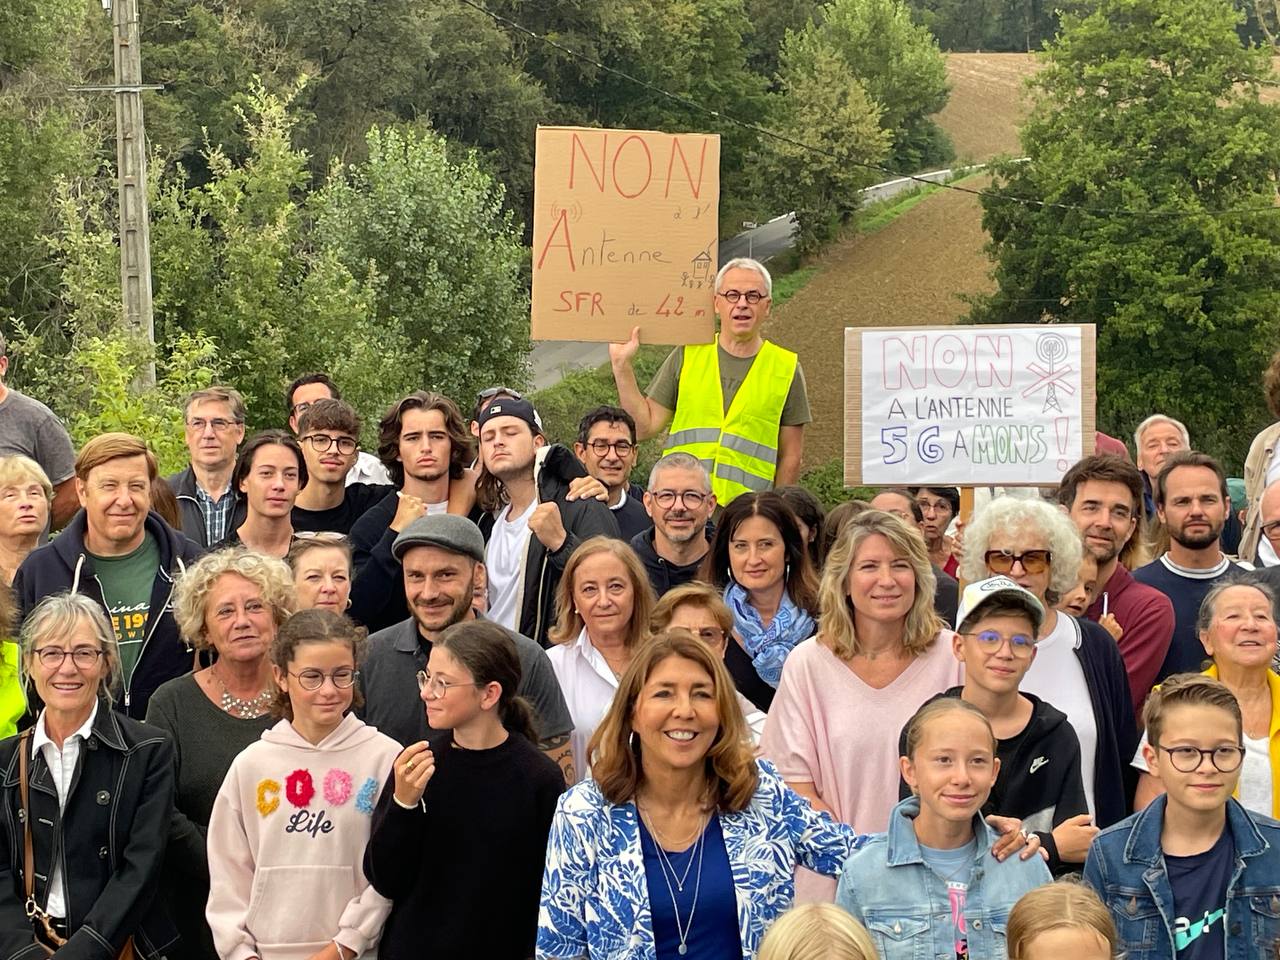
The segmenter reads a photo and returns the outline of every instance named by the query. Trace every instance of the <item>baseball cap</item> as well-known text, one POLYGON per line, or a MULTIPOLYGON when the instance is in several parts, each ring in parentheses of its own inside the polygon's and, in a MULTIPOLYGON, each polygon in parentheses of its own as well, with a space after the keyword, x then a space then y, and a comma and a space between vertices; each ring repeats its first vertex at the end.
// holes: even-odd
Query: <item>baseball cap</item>
POLYGON ((392 545, 392 553, 396 560, 402 560, 405 552, 413 547, 425 545, 438 547, 451 552, 469 556, 482 564, 485 560, 485 546, 483 536, 475 523, 465 517, 446 513, 422 516, 412 521, 395 538, 392 545))
POLYGON ((503 397, 493 401, 484 407, 477 418, 477 425, 482 429, 486 422, 494 418, 504 416, 511 416, 522 420, 528 424, 535 435, 545 435, 541 419, 532 404, 528 400, 503 397))
POLYGON ((1034 630, 1038 633, 1045 616, 1044 606, 1036 596, 1006 576, 997 576, 968 584, 962 592, 957 613, 957 628, 962 629, 966 623, 985 608, 997 603, 1021 608, 1026 611, 1032 622, 1034 630))

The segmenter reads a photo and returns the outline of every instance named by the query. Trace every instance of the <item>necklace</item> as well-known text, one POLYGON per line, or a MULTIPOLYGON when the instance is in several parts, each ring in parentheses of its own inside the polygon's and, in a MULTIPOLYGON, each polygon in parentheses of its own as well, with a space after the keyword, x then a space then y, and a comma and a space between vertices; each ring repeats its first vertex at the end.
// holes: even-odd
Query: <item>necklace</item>
POLYGON ((275 692, 269 688, 265 689, 255 697, 246 699, 233 696, 214 666, 209 670, 221 687, 222 691, 220 701, 221 710, 240 719, 257 719, 266 713, 275 697, 275 692))
MULTIPOLYGON (((699 895, 702 871, 705 831, 700 833, 695 845, 696 849, 690 857, 689 866, 691 866, 696 855, 698 863, 693 900, 687 921, 682 925, 679 906, 675 890, 672 886, 672 881, 676 879, 675 870, 671 866, 660 842, 654 842, 659 854, 660 868, 671 899, 679 940, 677 952, 681 957, 687 953, 687 942, 694 918, 699 895)), ((677 880, 677 888, 683 893, 683 888, 677 880)), ((688 867, 684 879, 688 879, 688 867)))
MULTIPOLYGON (((658 851, 659 857, 666 869, 670 869, 671 875, 675 880, 677 890, 682 894, 695 857, 691 854, 685 868, 683 876, 677 877, 676 871, 669 858, 665 849, 667 842, 657 830, 652 821, 645 811, 641 810, 642 818, 647 828, 655 840, 655 846, 658 851)), ((696 842, 700 843, 707 820, 705 814, 701 819, 694 835, 686 843, 672 845, 686 848, 696 838, 696 842)))

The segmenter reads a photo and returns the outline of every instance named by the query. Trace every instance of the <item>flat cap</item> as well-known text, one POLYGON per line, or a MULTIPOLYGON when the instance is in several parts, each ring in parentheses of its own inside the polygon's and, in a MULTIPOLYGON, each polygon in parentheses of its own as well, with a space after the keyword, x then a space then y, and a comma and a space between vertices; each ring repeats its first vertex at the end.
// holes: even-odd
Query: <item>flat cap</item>
POLYGON ((398 560, 402 560, 405 551, 418 546, 433 546, 452 552, 468 556, 482 564, 485 560, 485 546, 483 536, 478 527, 469 518, 445 513, 423 516, 416 519, 397 535, 392 544, 392 554, 398 560))

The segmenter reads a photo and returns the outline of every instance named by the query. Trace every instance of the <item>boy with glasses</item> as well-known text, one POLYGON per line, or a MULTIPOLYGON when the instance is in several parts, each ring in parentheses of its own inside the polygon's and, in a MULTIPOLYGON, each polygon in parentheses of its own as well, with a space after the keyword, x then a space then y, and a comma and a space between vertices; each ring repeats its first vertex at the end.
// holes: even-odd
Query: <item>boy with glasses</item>
MULTIPOLYGON (((996 737, 1000 769, 984 813, 1021 818, 1024 829, 1038 832, 1055 876, 1080 867, 1097 830, 1091 823, 1083 784, 1080 743, 1065 713, 1037 697, 1020 691, 1019 686, 1036 655, 1036 638, 1046 612, 1038 599, 1006 576, 998 576, 967 585, 960 600, 959 628, 952 640, 954 656, 965 665, 964 684, 938 695, 962 699, 976 706, 987 718, 996 737)), ((905 730, 900 741, 900 751, 906 755, 905 730)), ((899 791, 904 799, 910 792, 904 782, 899 791)))
POLYGON ((1177 674, 1149 695, 1143 713, 1149 740, 1143 752, 1151 771, 1159 776, 1167 791, 1141 812, 1106 829, 1093 841, 1083 878, 1099 895, 1114 918, 1125 955, 1144 960, 1235 960, 1278 956, 1280 945, 1280 823, 1252 815, 1233 797, 1244 756, 1242 714, 1238 701, 1222 682, 1200 674, 1177 674))
POLYGON ((360 482, 347 484, 346 479, 359 451, 360 419, 353 409, 342 400, 322 399, 309 404, 298 420, 299 438, 307 468, 307 483, 299 493, 292 511, 292 525, 295 532, 331 532, 347 535, 357 520, 368 510, 396 491, 391 485, 360 482))
POLYGON ((605 405, 591 409, 580 421, 574 452, 589 474, 604 484, 608 492, 607 504, 613 513, 623 539, 629 540, 649 528, 650 522, 642 501, 643 491, 629 480, 637 458, 637 442, 635 421, 626 411, 618 407, 605 405))

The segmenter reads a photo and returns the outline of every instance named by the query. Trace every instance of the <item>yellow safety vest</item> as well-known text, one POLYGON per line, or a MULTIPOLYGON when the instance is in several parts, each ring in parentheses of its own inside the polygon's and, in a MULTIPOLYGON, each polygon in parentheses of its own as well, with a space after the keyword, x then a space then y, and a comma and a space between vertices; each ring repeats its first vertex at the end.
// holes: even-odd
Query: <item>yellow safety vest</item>
POLYGON ((700 459, 707 468, 718 504, 724 506, 743 493, 771 490, 776 472, 781 415, 793 381, 798 360, 797 355, 765 340, 726 413, 720 377, 717 343, 685 346, 675 412, 665 453, 686 452, 700 459))

